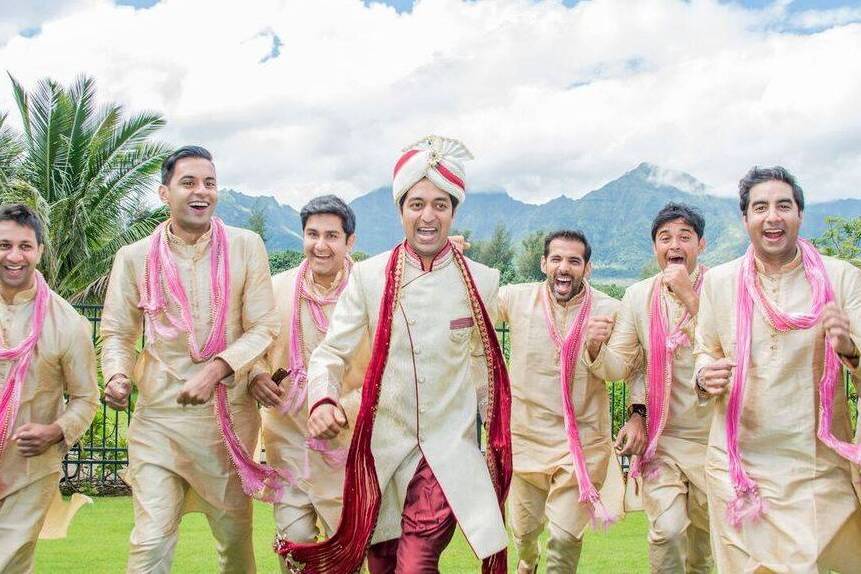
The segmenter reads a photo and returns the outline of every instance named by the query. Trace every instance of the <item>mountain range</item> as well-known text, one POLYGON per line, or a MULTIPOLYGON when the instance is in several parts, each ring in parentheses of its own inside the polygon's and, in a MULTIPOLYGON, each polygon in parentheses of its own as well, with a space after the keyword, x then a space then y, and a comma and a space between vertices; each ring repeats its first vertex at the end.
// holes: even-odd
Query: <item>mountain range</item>
MULTIPOLYGON (((652 219, 659 209, 669 201, 683 202, 698 207, 705 217, 707 246, 703 261, 711 265, 739 256, 746 246, 746 235, 741 221, 737 199, 715 196, 705 184, 688 174, 665 169, 648 163, 642 163, 634 169, 577 199, 561 196, 542 204, 528 204, 513 198, 503 192, 472 192, 457 212, 454 226, 459 230, 470 230, 472 239, 488 239, 500 221, 507 227, 516 246, 522 238, 533 231, 578 228, 584 231, 592 244, 594 275, 599 280, 636 278, 652 257, 650 231, 652 219)), ((298 211, 267 196, 254 197, 229 189, 220 191, 217 213, 229 225, 246 226, 253 210, 264 213, 266 224, 267 246, 269 250, 301 250, 301 224, 298 211)), ((390 187, 383 187, 360 196, 350 203, 357 217, 357 249, 375 255, 390 248, 403 236, 399 219, 392 203, 390 187)), ((825 216, 861 217, 861 199, 842 199, 806 205, 801 233, 804 237, 818 237, 826 229, 825 216)))

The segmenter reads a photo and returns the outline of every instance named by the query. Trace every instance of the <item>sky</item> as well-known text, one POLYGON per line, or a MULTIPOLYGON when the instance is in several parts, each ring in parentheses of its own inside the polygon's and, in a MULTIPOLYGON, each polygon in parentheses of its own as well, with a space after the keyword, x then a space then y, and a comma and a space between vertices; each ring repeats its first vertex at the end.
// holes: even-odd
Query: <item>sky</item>
MULTIPOLYGON (((634 0, 256 0, 252 3, 199 0, 0 0, 0 67, 31 89, 45 76, 67 84, 82 73, 96 78, 100 100, 121 103, 128 112, 154 110, 169 122, 157 137, 170 145, 202 144, 214 152, 220 185, 298 206, 317 194, 335 193, 349 199, 390 183, 393 166, 402 148, 432 133, 460 139, 476 157, 465 166, 471 191, 504 191, 521 200, 537 204, 562 195, 577 198, 646 161, 666 169, 691 173, 718 195, 734 195, 738 179, 753 165, 784 165, 797 175, 810 201, 861 196, 861 8, 861 3, 836 0, 634 0)), ((7 110, 13 126, 17 121, 9 81, 0 77, 0 113, 7 110)))

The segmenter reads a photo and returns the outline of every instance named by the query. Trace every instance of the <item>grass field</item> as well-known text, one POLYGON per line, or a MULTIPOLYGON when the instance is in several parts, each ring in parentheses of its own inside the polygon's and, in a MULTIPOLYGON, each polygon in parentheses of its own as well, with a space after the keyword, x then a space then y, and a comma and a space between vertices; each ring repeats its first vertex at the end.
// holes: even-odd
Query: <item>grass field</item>
MULTIPOLYGON (((41 574, 112 574, 125 572, 128 538, 133 522, 131 500, 127 497, 97 498, 94 505, 86 506, 79 511, 66 539, 39 541, 36 554, 36 573, 41 574)), ((632 574, 648 572, 647 558, 646 521, 643 513, 636 513, 628 516, 606 533, 586 532, 579 573, 607 573, 614 572, 632 574)), ((218 571, 214 546, 205 518, 200 514, 191 514, 184 517, 172 571, 183 574, 212 574, 218 571)), ((255 503, 254 540, 258 571, 262 573, 278 573, 275 555, 271 549, 274 525, 270 508, 262 503, 255 503)), ((446 574, 474 573, 479 571, 478 562, 459 532, 443 556, 440 570, 446 574)), ((512 547, 509 559, 510 571, 514 570, 515 558, 512 547)))

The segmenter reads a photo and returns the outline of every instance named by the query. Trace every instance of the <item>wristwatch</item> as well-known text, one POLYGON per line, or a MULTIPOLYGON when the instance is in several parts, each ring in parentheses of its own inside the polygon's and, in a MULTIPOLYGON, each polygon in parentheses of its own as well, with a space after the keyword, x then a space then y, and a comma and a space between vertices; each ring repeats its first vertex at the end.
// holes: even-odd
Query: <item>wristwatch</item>
POLYGON ((628 409, 628 418, 630 419, 633 414, 637 414, 641 416, 645 421, 647 416, 647 407, 643 404, 631 404, 628 409))

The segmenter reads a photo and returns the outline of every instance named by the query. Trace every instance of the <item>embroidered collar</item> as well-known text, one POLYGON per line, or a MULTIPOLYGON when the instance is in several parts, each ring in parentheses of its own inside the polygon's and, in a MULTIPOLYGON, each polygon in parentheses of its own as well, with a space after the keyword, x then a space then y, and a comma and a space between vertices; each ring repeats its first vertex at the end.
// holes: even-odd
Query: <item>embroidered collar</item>
POLYGON ((405 260, 413 266, 423 271, 430 272, 443 267, 452 261, 453 256, 452 251, 453 247, 449 241, 446 242, 440 251, 436 254, 431 262, 430 266, 426 269, 423 259, 419 256, 408 242, 404 241, 405 253, 405 260))

